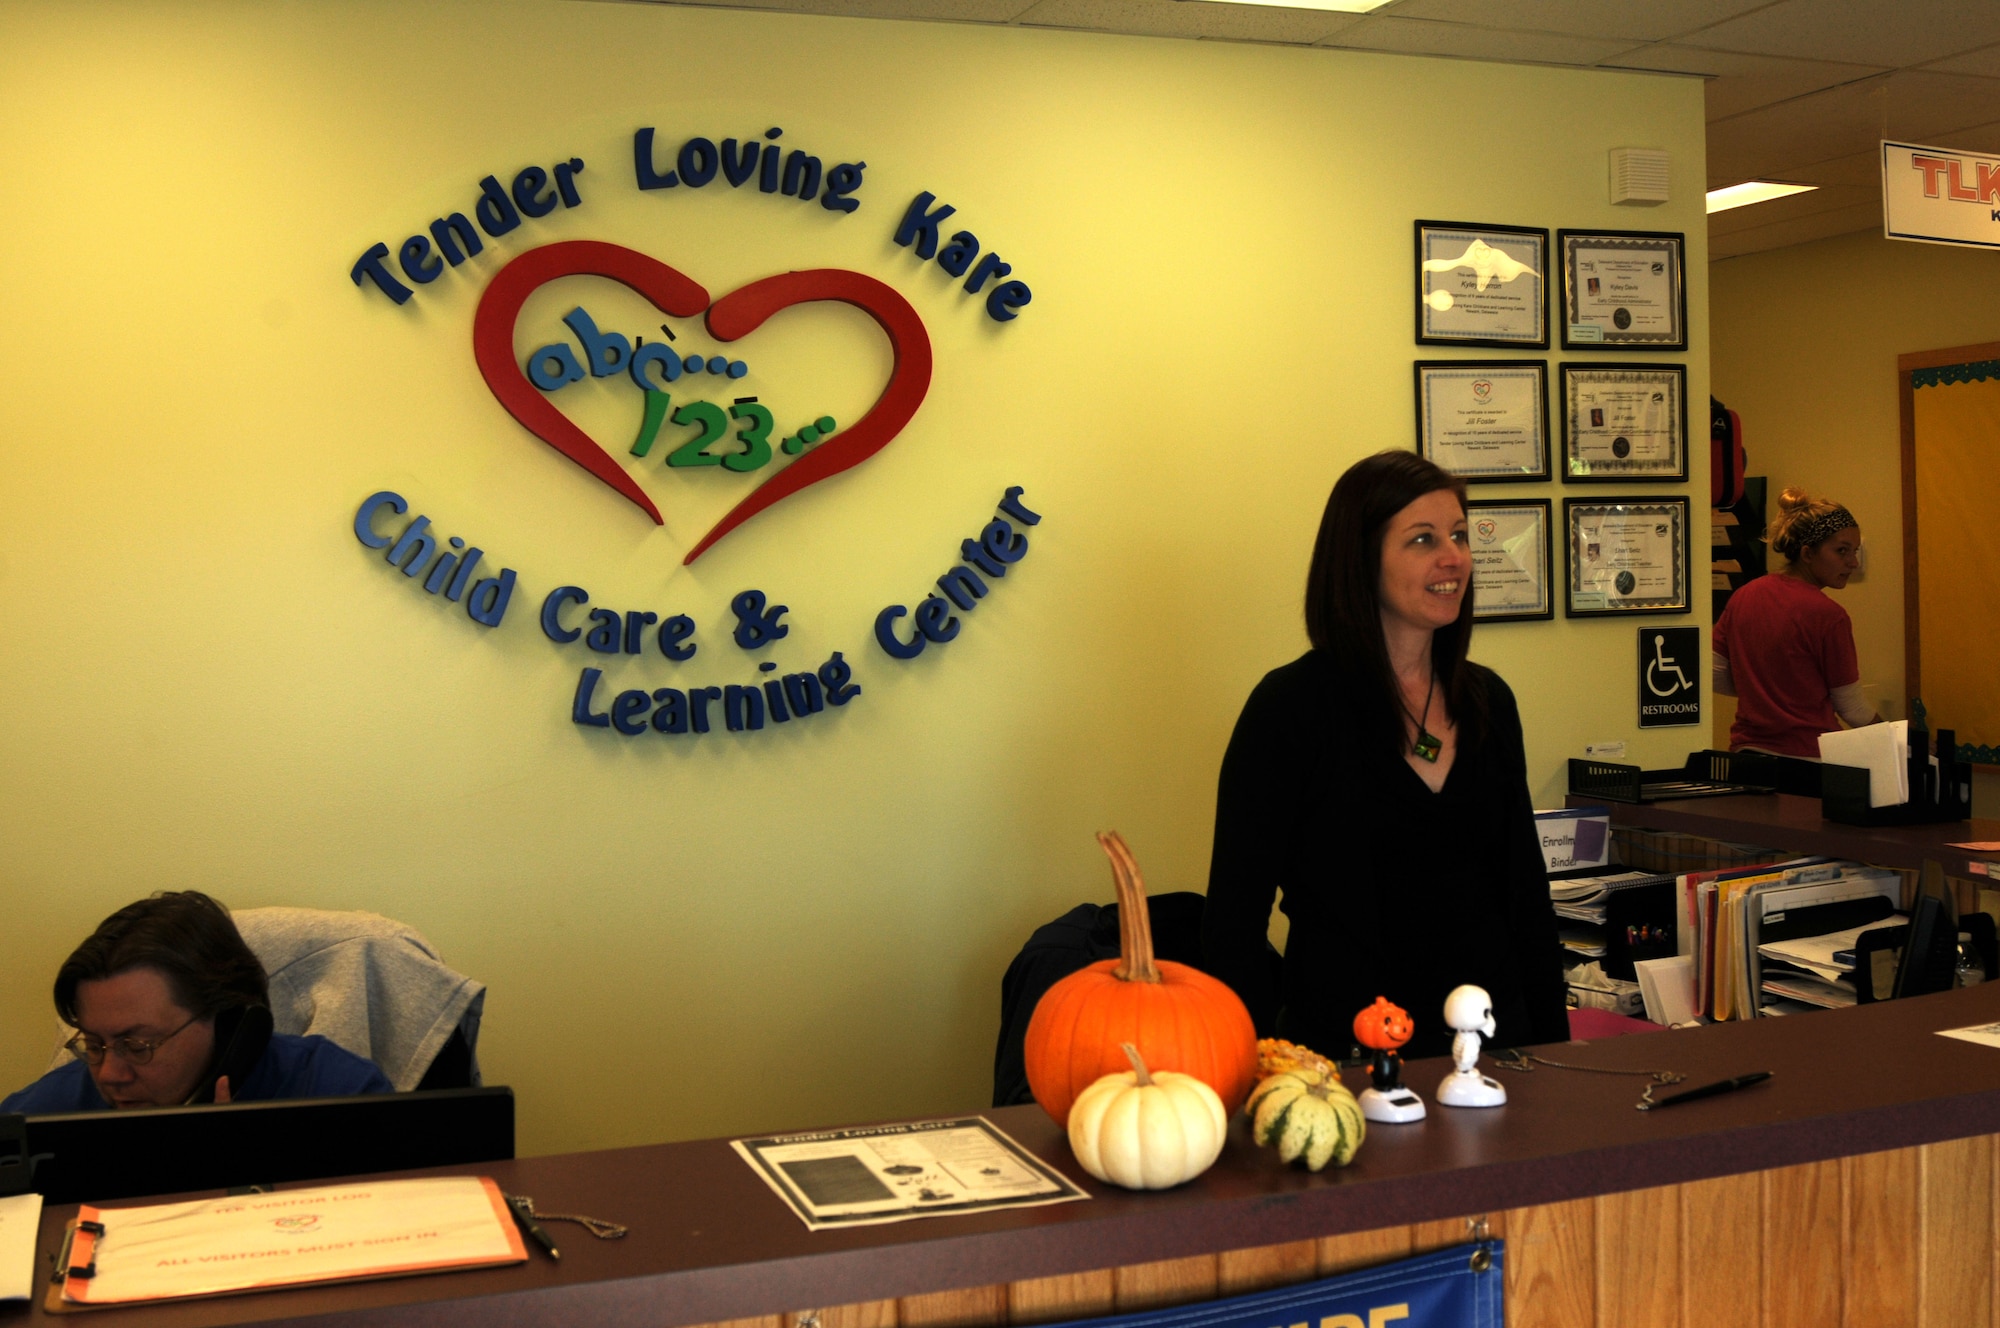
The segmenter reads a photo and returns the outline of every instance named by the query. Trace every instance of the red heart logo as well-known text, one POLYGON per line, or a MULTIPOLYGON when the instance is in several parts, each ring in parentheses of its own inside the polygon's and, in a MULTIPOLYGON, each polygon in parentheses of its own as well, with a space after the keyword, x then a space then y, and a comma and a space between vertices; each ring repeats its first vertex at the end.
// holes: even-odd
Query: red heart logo
POLYGON ((600 241, 566 241, 528 250, 497 272, 479 301, 473 325, 474 359, 494 396, 520 424, 664 524, 658 508, 624 468, 532 384, 512 354, 515 324, 527 297, 549 281, 571 275, 598 275, 626 284, 671 317, 691 317, 706 310, 708 331, 718 340, 730 343, 754 331, 779 310, 822 299, 849 303, 871 316, 888 336, 895 361, 882 393, 860 421, 777 472, 730 510, 683 558, 688 565, 731 530, 782 499, 860 463, 885 447, 913 417, 926 395, 934 366, 931 345, 921 319, 907 300, 883 282, 853 271, 830 269, 796 271, 755 281, 712 302, 703 287, 669 265, 623 246, 600 241))

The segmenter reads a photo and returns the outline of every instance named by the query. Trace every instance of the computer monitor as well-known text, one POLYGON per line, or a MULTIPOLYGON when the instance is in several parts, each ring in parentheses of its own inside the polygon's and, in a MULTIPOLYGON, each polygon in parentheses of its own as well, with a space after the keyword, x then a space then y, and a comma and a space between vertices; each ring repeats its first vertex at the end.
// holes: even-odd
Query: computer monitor
POLYGON ((32 1189, 53 1203, 85 1202, 511 1159, 514 1155, 514 1104, 510 1088, 494 1087, 327 1098, 0 1118, 0 1194, 32 1189))

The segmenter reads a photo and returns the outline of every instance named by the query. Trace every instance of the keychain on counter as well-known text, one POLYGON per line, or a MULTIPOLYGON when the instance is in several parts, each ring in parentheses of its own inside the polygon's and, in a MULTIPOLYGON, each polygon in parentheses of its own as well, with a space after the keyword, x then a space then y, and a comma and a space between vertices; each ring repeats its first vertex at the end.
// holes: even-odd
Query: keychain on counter
POLYGON ((1488 1055, 1498 1067, 1525 1073, 1532 1073, 1537 1065, 1558 1069, 1604 1074, 1645 1076, 1650 1079, 1634 1109, 1646 1111, 1654 1107, 1653 1093, 1657 1087, 1680 1083, 1686 1078, 1684 1074, 1669 1070, 1624 1069, 1580 1065, 1556 1061, 1519 1049, 1496 1049, 1489 1049, 1488 1055))
POLYGON ((613 1240, 621 1238, 628 1234, 628 1228, 623 1225, 583 1215, 542 1213, 536 1210, 533 1199, 528 1196, 506 1195, 509 1205, 518 1205, 523 1208, 527 1217, 542 1222, 568 1222, 582 1225, 598 1240, 613 1240))

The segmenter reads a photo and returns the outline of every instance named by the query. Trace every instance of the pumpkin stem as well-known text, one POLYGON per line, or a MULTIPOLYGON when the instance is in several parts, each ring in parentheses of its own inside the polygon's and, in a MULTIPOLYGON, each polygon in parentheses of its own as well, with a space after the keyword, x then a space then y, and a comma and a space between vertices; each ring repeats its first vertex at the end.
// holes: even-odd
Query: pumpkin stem
POLYGON ((1143 1059, 1133 1043, 1124 1042, 1121 1047, 1135 1073, 1138 1087, 1153 1086, 1154 1081, 1143 1059))
POLYGON ((1118 980, 1157 983, 1162 980, 1154 961, 1154 947, 1144 885, 1134 858, 1118 831, 1097 833, 1098 842, 1110 860, 1114 876, 1119 914, 1121 960, 1112 972, 1118 980))

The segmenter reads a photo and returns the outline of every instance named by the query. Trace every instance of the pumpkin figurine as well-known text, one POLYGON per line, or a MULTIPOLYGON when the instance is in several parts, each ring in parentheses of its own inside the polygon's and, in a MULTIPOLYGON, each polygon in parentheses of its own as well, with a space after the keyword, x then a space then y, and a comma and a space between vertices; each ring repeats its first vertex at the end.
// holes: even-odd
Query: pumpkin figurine
POLYGON ((1037 1101, 1058 1124, 1066 1125, 1078 1094, 1105 1076, 1126 1070, 1122 1044, 1134 1043, 1153 1070, 1193 1075, 1214 1090, 1229 1113, 1245 1100, 1257 1068, 1256 1034, 1247 1008, 1226 984, 1187 965, 1154 960, 1151 929, 1142 878, 1127 845, 1112 831, 1096 836, 1112 864, 1118 903, 1122 957, 1100 961, 1055 983, 1038 1002, 1025 1036, 1024 1057, 1029 1085, 1037 1101))
POLYGON ((1282 1160, 1299 1163, 1316 1173, 1330 1163, 1344 1167, 1350 1163, 1365 1138, 1366 1124, 1359 1104, 1337 1076, 1302 1069, 1277 1073, 1261 1081, 1245 1106, 1252 1119, 1253 1137, 1258 1145, 1276 1147, 1282 1160))
POLYGON ((1405 1010, 1378 995, 1373 1004, 1356 1015, 1353 1026, 1357 1041, 1373 1051, 1370 1071, 1371 1085, 1359 1095, 1359 1103, 1366 1119, 1388 1123, 1406 1123, 1423 1119, 1427 1113, 1422 1099, 1402 1084, 1403 1063, 1398 1051, 1412 1037, 1415 1025, 1405 1010))
POLYGON ((1086 1171, 1098 1179, 1132 1189, 1166 1189, 1194 1178, 1214 1163, 1226 1140, 1228 1115, 1215 1091, 1199 1078, 1169 1071, 1153 1072, 1129 1041, 1121 1049, 1132 1069, 1102 1077, 1079 1094, 1069 1113, 1068 1133, 1075 1156, 1086 1171))

